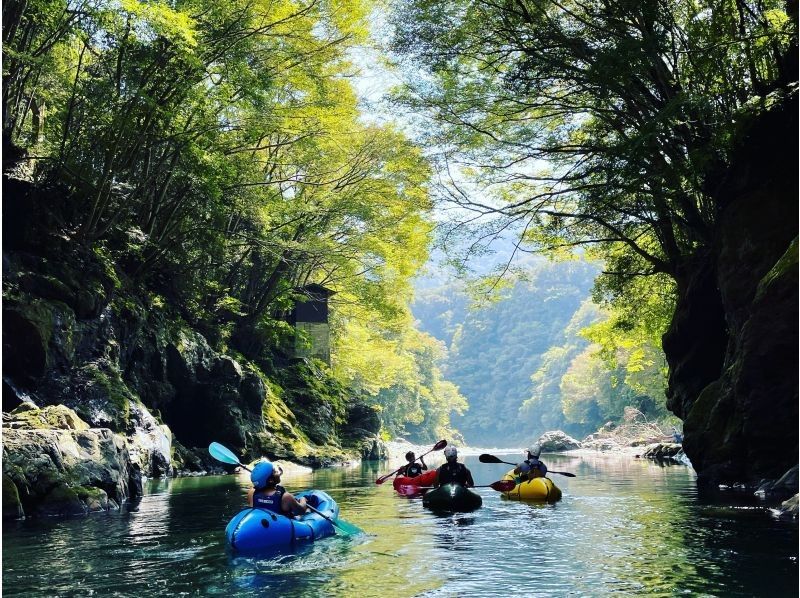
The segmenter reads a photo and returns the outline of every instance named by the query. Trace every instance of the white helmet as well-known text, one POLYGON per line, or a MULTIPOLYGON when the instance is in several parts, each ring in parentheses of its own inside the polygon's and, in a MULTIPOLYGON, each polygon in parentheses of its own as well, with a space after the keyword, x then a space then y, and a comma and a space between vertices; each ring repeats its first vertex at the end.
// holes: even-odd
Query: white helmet
POLYGON ((457 458, 457 451, 456 447, 452 446, 449 446, 444 449, 444 454, 446 458, 448 461, 457 458))
POLYGON ((534 444, 530 446, 527 450, 527 452, 531 454, 533 456, 538 458, 540 455, 541 451, 541 447, 539 443, 534 443, 534 444))

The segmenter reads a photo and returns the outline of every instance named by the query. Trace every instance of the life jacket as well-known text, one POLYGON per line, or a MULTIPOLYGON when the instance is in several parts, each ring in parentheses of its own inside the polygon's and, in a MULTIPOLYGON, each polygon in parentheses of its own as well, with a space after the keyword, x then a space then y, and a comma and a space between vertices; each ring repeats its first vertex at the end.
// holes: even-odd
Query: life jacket
POLYGON ((454 463, 448 462, 439 467, 438 472, 438 481, 440 485, 451 484, 459 484, 465 487, 469 479, 468 470, 464 464, 456 462, 454 463))
POLYGON ((405 472, 405 476, 413 478, 421 475, 423 470, 421 465, 417 463, 412 463, 406 466, 405 472))
POLYGON ((273 493, 268 495, 264 493, 266 491, 256 491, 253 496, 253 507, 264 509, 283 515, 287 515, 287 513, 282 510, 282 499, 287 490, 283 486, 277 485, 273 493))
POLYGON ((528 480, 537 477, 545 477, 547 472, 547 468, 545 464, 535 457, 529 458, 531 459, 526 459, 523 463, 528 465, 529 468, 527 472, 521 472, 528 474, 528 480))

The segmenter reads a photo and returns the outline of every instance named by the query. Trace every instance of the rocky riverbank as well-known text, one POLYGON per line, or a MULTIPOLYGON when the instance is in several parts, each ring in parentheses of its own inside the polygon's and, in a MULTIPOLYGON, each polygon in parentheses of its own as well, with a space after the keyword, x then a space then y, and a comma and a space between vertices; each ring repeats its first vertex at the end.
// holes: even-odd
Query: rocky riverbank
POLYGON ((384 457, 378 412, 363 398, 338 382, 324 363, 310 358, 294 358, 279 341, 251 343, 241 330, 234 336, 229 319, 205 320, 171 297, 169 278, 148 287, 136 278, 137 262, 120 260, 115 255, 137 255, 137 231, 127 231, 102 245, 79 244, 60 231, 53 206, 68 205, 69 195, 57 186, 35 186, 26 180, 4 176, 3 317, 3 516, 71 514, 115 508, 139 494, 142 478, 225 471, 206 453, 210 441, 225 443, 246 461, 264 456, 311 467, 384 457))
MULTIPOLYGON (((232 469, 214 461, 196 450, 197 462, 193 469, 179 470, 173 465, 171 441, 172 437, 168 427, 163 425, 137 429, 133 435, 118 434, 107 428, 93 428, 68 407, 61 405, 39 408, 30 403, 26 403, 3 415, 3 518, 20 518, 29 516, 78 515, 101 511, 119 510, 124 503, 135 503, 142 495, 142 481, 157 472, 163 475, 202 475, 208 473, 225 473, 232 469)), ((311 468, 289 460, 276 460, 288 475, 310 472, 311 468)), ((353 453, 349 462, 358 461, 359 456, 353 453)))

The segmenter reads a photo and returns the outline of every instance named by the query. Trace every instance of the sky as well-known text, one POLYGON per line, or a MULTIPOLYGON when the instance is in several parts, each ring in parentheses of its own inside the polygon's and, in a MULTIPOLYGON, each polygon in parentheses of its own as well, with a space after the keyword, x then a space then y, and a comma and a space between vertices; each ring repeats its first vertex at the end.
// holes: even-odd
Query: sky
MULTIPOLYGON (((410 113, 390 102, 388 97, 392 89, 403 84, 403 77, 414 76, 414 73, 403 72, 387 63, 388 50, 383 46, 390 35, 389 26, 385 13, 375 11, 370 19, 371 43, 359 46, 350 52, 349 58, 357 68, 352 82, 359 96, 362 118, 367 122, 379 124, 392 124, 402 130, 412 139, 419 139, 420 128, 425 126, 425 116, 410 113)), ((469 268, 480 276, 508 263, 513 254, 515 263, 529 261, 530 254, 514 250, 521 227, 517 227, 498 237, 491 245, 490 249, 470 261, 469 268)), ((432 216, 437 225, 437 240, 442 244, 447 224, 456 219, 466 219, 473 214, 437 199, 432 216)), ((440 248, 435 248, 418 281, 418 285, 428 286, 432 279, 443 281, 455 275, 444 266, 445 254, 440 248)), ((456 237, 448 235, 447 242, 449 247, 456 247, 458 252, 465 252, 476 238, 461 234, 456 237)), ((434 172, 434 180, 453 175, 458 185, 470 193, 480 193, 479 189, 458 174, 434 172)), ((422 147, 423 153, 432 157, 438 152, 436 147, 422 147)))

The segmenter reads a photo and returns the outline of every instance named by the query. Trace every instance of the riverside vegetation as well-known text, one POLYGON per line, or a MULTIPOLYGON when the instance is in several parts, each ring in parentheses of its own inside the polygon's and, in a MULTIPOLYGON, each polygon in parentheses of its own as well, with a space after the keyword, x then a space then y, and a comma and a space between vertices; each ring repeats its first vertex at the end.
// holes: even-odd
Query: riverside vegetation
POLYGON ((20 502, 26 513, 81 510, 74 488, 97 487, 118 503, 137 487, 136 476, 211 469, 203 450, 212 439, 224 442, 245 456, 271 455, 319 465, 360 455, 380 457, 379 430, 394 433, 413 423, 421 439, 450 434, 448 415, 465 401, 436 368, 438 343, 413 328, 409 308, 412 276, 426 259, 431 229, 427 166, 418 149, 390 125, 369 124, 360 119, 347 52, 365 40, 369 3, 349 0, 328 3, 191 1, 186 3, 37 0, 4 4, 3 140, 4 146, 4 469, 5 509, 15 515, 20 502), (334 364, 293 359, 294 331, 284 320, 301 286, 314 282, 337 291, 331 322, 334 364), (74 479, 61 441, 45 430, 53 420, 47 405, 72 409, 58 432, 89 461, 105 459, 103 472, 74 479), (112 431, 113 451, 93 450, 106 439, 96 430, 112 431), (27 398, 44 411, 31 417, 27 398))
MULTIPOLYGON (((703 483, 758 484, 781 477, 797 463, 797 5, 777 2, 517 2, 401 0, 393 3, 386 53, 407 81, 394 95, 397 105, 432 122, 412 139, 396 124, 365 118, 352 82, 354 51, 369 40, 369 16, 376 6, 367 0, 291 1, 11 0, 3 5, 3 515, 75 513, 108 508, 140 493, 141 477, 212 470, 203 448, 215 439, 249 459, 263 454, 319 466, 356 457, 381 458, 381 439, 403 434, 420 443, 464 433, 469 441, 521 440, 555 426, 583 435, 633 406, 650 416, 683 420, 686 451, 703 483), (583 260, 534 267, 527 282, 498 273, 476 283, 475 296, 490 290, 504 299, 475 312, 448 288, 443 293, 459 315, 437 330, 438 306, 419 331, 412 316, 413 282, 434 243, 434 203, 478 216, 479 231, 460 219, 439 227, 444 247, 457 235, 477 235, 473 244, 521 230, 511 256, 523 248, 565 258, 581 247, 583 260), (296 334, 286 317, 311 282, 331 288, 332 363, 294 357, 296 334)), ((419 315, 432 295, 423 290, 414 307, 419 315)))

